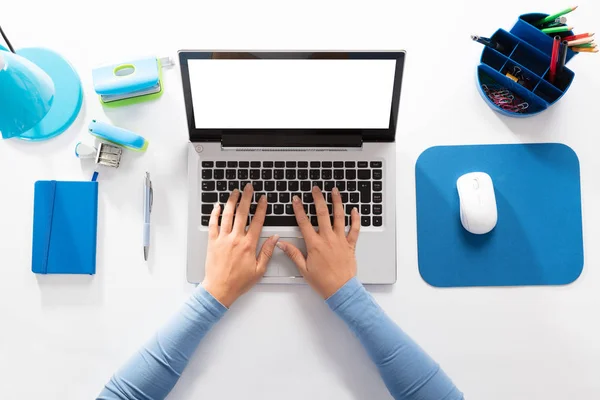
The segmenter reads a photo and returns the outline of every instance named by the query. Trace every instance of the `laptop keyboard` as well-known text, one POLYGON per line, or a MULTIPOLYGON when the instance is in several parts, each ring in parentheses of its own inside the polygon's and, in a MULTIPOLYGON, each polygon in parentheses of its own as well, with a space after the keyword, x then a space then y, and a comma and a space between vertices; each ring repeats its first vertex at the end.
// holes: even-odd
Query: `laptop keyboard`
POLYGON ((292 206, 292 196, 299 196, 313 226, 318 226, 315 207, 311 191, 313 186, 318 186, 323 192, 333 221, 331 191, 335 186, 339 189, 346 211, 345 224, 349 225, 349 216, 353 206, 358 208, 362 227, 381 227, 383 219, 383 161, 377 161, 201 161, 201 224, 207 227, 214 203, 220 203, 222 211, 233 189, 242 190, 247 183, 252 183, 254 190, 254 196, 247 224, 255 213, 259 198, 263 195, 267 195, 268 205, 264 226, 297 226, 292 206))

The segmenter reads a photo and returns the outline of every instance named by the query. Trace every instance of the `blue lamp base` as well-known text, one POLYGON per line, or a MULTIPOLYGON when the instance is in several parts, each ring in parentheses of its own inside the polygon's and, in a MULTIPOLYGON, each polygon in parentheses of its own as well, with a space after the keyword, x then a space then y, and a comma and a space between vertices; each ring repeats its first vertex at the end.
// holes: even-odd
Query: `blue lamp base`
POLYGON ((17 54, 29 60, 38 66, 49 75, 53 82, 55 87, 55 93, 52 105, 46 116, 34 127, 28 131, 23 133, 17 137, 24 140, 33 141, 40 141, 52 138, 64 132, 75 120, 81 109, 83 97, 81 82, 77 73, 73 68, 62 56, 48 49, 42 48, 26 48, 17 50, 17 54))

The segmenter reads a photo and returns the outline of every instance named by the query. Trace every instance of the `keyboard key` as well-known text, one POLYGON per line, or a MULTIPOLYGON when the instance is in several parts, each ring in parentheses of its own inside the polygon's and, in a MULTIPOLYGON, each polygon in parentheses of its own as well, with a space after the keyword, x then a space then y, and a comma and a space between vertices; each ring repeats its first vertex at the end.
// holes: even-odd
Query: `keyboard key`
POLYGON ((371 161, 370 163, 370 167, 373 168, 382 168, 382 162, 380 161, 371 161))
POLYGON ((326 196, 326 202, 328 203, 332 203, 332 195, 331 193, 327 193, 326 196))
POLYGON ((371 179, 371 171, 369 170, 358 170, 358 179, 361 180, 367 180, 371 179))
POLYGON ((226 172, 226 179, 229 180, 236 179, 236 170, 234 169, 227 169, 226 172))
POLYGON ((323 190, 323 181, 313 181, 312 184, 313 188, 315 186, 319 187, 319 189, 323 190))
POLYGON ((285 181, 277 181, 276 183, 276 187, 277 191, 282 192, 288 191, 287 190, 287 182, 285 181))
POLYGON ((381 180, 382 178, 382 170, 380 169, 377 169, 373 170, 373 179, 377 180, 381 180))
POLYGON ((273 168, 273 162, 271 161, 263 161, 262 166, 263 164, 263 168, 273 168))
POLYGON ((303 204, 304 211, 307 215, 308 213, 308 207, 310 207, 306 204, 303 204))
POLYGON ((214 191, 215 189, 215 181, 203 181, 202 184, 202 191, 214 191))
POLYGON ((312 215, 316 215, 316 206, 313 204, 312 203, 309 207, 309 213, 312 215))
POLYGON ((380 192, 378 191, 382 191, 382 182, 378 181, 374 181, 373 184, 373 191, 380 192))
POLYGON ((371 210, 369 209, 371 208, 369 204, 365 204, 361 205, 360 213, 363 215, 367 215, 370 214, 371 210))
POLYGON ((284 168, 285 166, 285 162, 283 161, 276 161, 274 164, 275 168, 284 168))
POLYGON ((345 217, 345 226, 349 226, 350 224, 350 217, 346 216, 345 217))
POLYGON ((382 213, 382 205, 380 204, 374 204, 372 208, 373 214, 376 215, 381 215, 382 213))
POLYGON ((250 163, 250 167, 253 168, 260 168, 261 166, 261 162, 259 161, 251 161, 250 163))
POLYGON ((227 182, 225 181, 217 181, 217 183, 216 187, 218 191, 226 191, 228 190, 227 186, 227 182))
POLYGON ((282 203, 290 203, 291 201, 290 197, 290 193, 279 193, 279 202, 282 203))
POLYGON ((217 161, 215 164, 217 168, 225 168, 226 166, 226 162, 224 161, 217 161))
POLYGON ((248 170, 246 169, 239 169, 238 172, 238 179, 243 180, 249 179, 248 178, 248 170))
POLYGON ((371 201, 371 186, 370 181, 363 181, 358 183, 358 189, 360 193, 360 202, 363 203, 370 203, 371 201))
POLYGON ((347 191, 352 192, 357 190, 356 187, 357 189, 356 181, 348 181, 347 184, 347 191))
POLYGON ((350 193, 349 200, 352 203, 358 203, 360 201, 359 194, 360 193, 354 192, 352 193, 350 193))
POLYGON ((355 208, 359 209, 359 205, 357 204, 347 204, 345 207, 346 214, 350 215, 352 211, 353 208, 355 208))
POLYGON ((252 181, 253 189, 255 192, 259 192, 263 190, 263 182, 261 181, 252 181))
POLYGON ((274 179, 279 180, 284 179, 285 174, 283 169, 278 169, 274 170, 274 175, 273 173, 274 179))
POLYGON ((278 197, 277 193, 267 193, 267 199, 268 203, 272 204, 277 203, 278 199, 278 197))
POLYGON ((298 162, 298 168, 308 168, 308 162, 306 161, 302 161, 298 162))
MULTIPOLYGON (((230 193, 228 192, 222 192, 224 193, 219 193, 219 202, 222 203, 226 203, 228 200, 230 196, 230 193)), ((221 210, 221 214, 223 211, 223 207, 221 210)))
POLYGON ((294 215, 293 205, 289 203, 285 205, 285 213, 288 215, 294 215))
POLYGON ((306 204, 312 204, 313 202, 313 200, 312 193, 304 193, 303 195, 302 202, 306 204))
POLYGON ((320 170, 310 170, 310 179, 312 180, 316 180, 320 179, 320 170))
POLYGON ((342 192, 346 190, 346 182, 344 181, 337 181, 335 182, 336 186, 340 192, 342 192))
POLYGON ((258 202, 263 195, 265 195, 265 193, 261 192, 257 192, 255 193, 254 194, 254 201, 257 202, 258 202))
POLYGON ((213 161, 202 161, 202 164, 201 164, 203 168, 212 168, 214 164, 213 161))
POLYGON ((250 179, 255 180, 261 179, 261 173, 259 169, 251 169, 249 175, 250 179))
POLYGON ((345 171, 347 181, 348 180, 352 180, 356 179, 356 170, 354 169, 349 169, 345 171))
POLYGON ((311 181, 302 181, 301 184, 301 191, 306 192, 310 192, 312 189, 310 182, 311 181))
POLYGON ((296 170, 291 170, 289 169, 285 171, 285 179, 289 180, 293 180, 296 179, 296 170))
POLYGON ((374 216, 373 219, 373 226, 380 227, 378 226, 382 226, 382 217, 378 216, 374 216))
POLYGON ((371 217, 367 216, 361 216, 361 226, 370 226, 371 224, 371 217))
POLYGON ((301 169, 297 171, 297 175, 299 180, 307 180, 309 175, 307 169, 301 169))
POLYGON ((345 163, 345 167, 348 168, 355 168, 356 163, 353 161, 346 161, 345 163))
POLYGON ((250 184, 251 182, 247 180, 244 180, 240 181, 240 190, 243 190, 247 184, 250 184))
POLYGON ((368 166, 368 162, 364 161, 359 161, 357 162, 358 168, 367 168, 368 166))
POLYGON ((320 162, 318 161, 311 161, 310 163, 310 167, 313 168, 319 168, 320 166, 320 162))
POLYGON ((272 213, 272 206, 273 208, 272 204, 268 204, 267 206, 266 215, 271 215, 272 213))
POLYGON ((284 206, 281 204, 275 204, 273 208, 275 216, 276 215, 280 215, 284 214, 284 206))
POLYGON ((335 186, 335 182, 333 181, 325 181, 324 184, 324 190, 327 191, 331 191, 335 186))
POLYGON ((239 164, 239 168, 248 168, 249 166, 249 162, 247 161, 240 161, 239 164))
POLYGON ((326 169, 328 170, 322 170, 321 175, 322 173, 322 179, 327 180, 328 180, 332 179, 333 175, 333 174, 332 170, 326 169))
POLYGON ((272 170, 268 170, 264 169, 262 171, 262 175, 261 175, 263 180, 268 180, 272 179, 272 170))
POLYGON ((342 192, 341 195, 342 203, 347 203, 349 199, 349 194, 346 192, 342 192))
POLYGON ((317 227, 318 227, 318 218, 316 216, 312 216, 310 217, 311 225, 317 227))
POLYGON ((322 164, 322 168, 332 168, 333 163, 330 161, 324 161, 320 164, 322 164))
POLYGON ((239 189, 239 181, 233 181, 233 180, 228 182, 228 189, 229 191, 233 191, 235 189, 239 189))
POLYGON ((204 180, 208 180, 212 179, 212 170, 208 169, 203 169, 202 172, 202 179, 204 180))
POLYGON ((225 171, 222 169, 217 169, 213 171, 213 175, 215 180, 225 179, 225 171))
POLYGON ((228 161, 227 163, 227 167, 230 168, 236 168, 238 164, 237 161, 228 161))
POLYGON ((255 214, 257 209, 257 205, 256 203, 252 203, 250 206, 250 211, 248 212, 252 215, 254 215, 255 214))
POLYGON ((297 226, 297 222, 295 216, 269 216, 264 219, 266 220, 265 221, 264 226, 297 226))
POLYGON ((289 181, 288 184, 288 190, 294 192, 301 190, 299 188, 299 185, 300 187, 299 181, 289 181))
POLYGON ((203 204, 201 208, 201 213, 207 215, 205 214, 209 215, 211 214, 214 207, 214 205, 210 204, 203 204))
POLYGON ((337 161, 333 162, 333 167, 336 168, 343 168, 344 166, 344 162, 342 161, 337 161))
POLYGON ((285 167, 288 168, 296 168, 296 162, 294 161, 286 161, 285 163, 285 167))
POLYGON ((373 203, 381 203, 382 201, 382 194, 380 193, 374 193, 373 196, 373 203))
POLYGON ((210 204, 217 202, 218 198, 218 197, 217 193, 211 192, 207 193, 202 193, 202 194, 201 198, 203 203, 212 203, 210 204))
POLYGON ((204 226, 208 226, 209 224, 210 217, 205 215, 204 214, 201 218, 201 225, 204 226))

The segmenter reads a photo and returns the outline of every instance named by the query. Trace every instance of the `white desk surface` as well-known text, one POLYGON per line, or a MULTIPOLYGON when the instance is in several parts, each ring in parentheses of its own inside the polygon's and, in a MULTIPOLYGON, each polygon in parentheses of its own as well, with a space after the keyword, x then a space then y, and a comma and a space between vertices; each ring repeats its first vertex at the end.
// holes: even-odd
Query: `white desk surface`
MULTIPOLYGON (((186 155, 187 129, 178 67, 165 73, 166 91, 160 101, 104 112, 92 89, 91 69, 99 63, 153 54, 174 56, 179 49, 407 49, 397 140, 398 164, 398 283, 370 290, 389 315, 434 357, 469 399, 504 400, 600 399, 600 318, 600 255, 597 244, 600 240, 599 132, 597 123, 600 59, 598 55, 580 55, 568 65, 576 72, 575 82, 561 102, 538 117, 523 120, 502 117, 490 110, 477 93, 474 76, 482 47, 470 41, 469 34, 491 35, 497 28, 511 29, 519 13, 560 10, 569 5, 562 0, 513 2, 502 5, 471 0, 444 2, 327 2, 312 0, 285 7, 281 1, 159 2, 158 7, 114 0, 91 3, 72 0, 3 2, 1 24, 16 47, 47 46, 65 55, 80 73, 86 95, 83 109, 75 124, 63 135, 44 143, 27 143, 16 140, 0 141, 0 385, 3 399, 92 399, 113 373, 178 307, 194 288, 185 281, 186 231, 186 155), (585 269, 576 283, 563 287, 436 289, 422 281, 417 266, 414 165, 419 153, 434 144, 566 142, 580 157, 584 221, 585 269), (92 140, 85 128, 91 119, 105 120, 143 134, 151 141, 146 155, 126 154, 119 169, 101 174, 96 276, 37 276, 30 272, 34 181, 42 179, 89 180, 91 167, 82 167, 73 150, 77 141, 92 140), (151 171, 155 192, 150 261, 145 263, 142 256, 142 180, 144 171, 151 171)), ((204 340, 169 399, 385 399, 391 397, 359 343, 307 286, 259 286, 236 303, 204 340)), ((599 30, 600 2, 583 0, 569 20, 579 32, 599 30)))

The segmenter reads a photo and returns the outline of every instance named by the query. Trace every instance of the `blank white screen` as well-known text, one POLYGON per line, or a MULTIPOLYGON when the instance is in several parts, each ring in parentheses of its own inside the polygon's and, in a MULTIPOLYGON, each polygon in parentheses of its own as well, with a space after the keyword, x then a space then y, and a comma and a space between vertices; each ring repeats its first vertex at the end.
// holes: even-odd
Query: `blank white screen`
POLYGON ((190 83, 196 128, 245 128, 266 129, 270 128, 339 129, 355 129, 360 128, 383 129, 389 128, 395 68, 396 60, 366 60, 296 59, 292 60, 254 59, 197 59, 188 61, 190 83))

